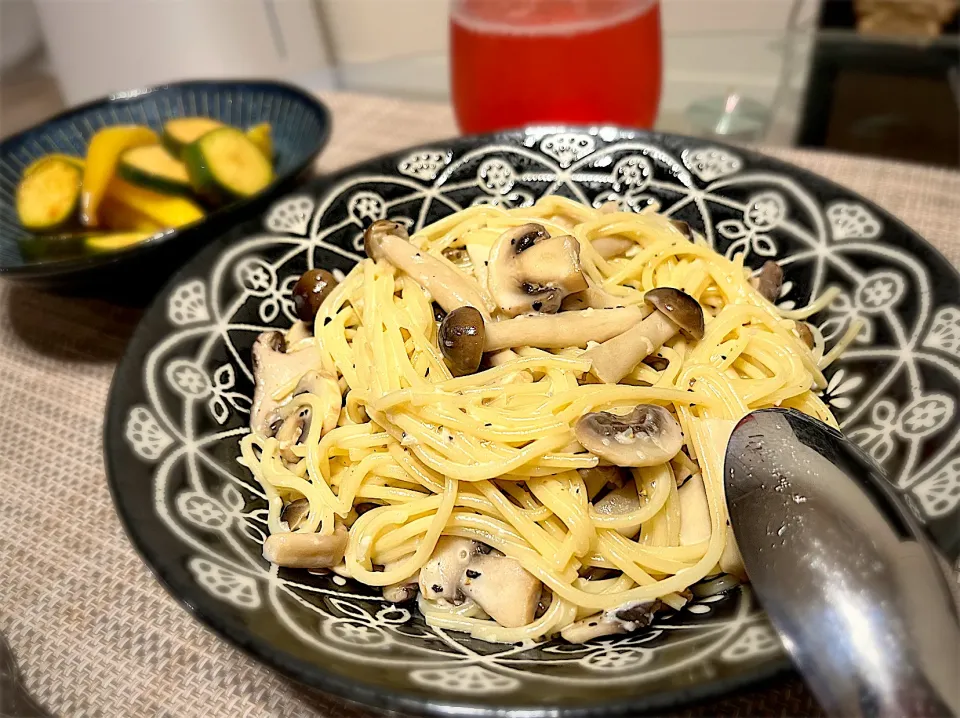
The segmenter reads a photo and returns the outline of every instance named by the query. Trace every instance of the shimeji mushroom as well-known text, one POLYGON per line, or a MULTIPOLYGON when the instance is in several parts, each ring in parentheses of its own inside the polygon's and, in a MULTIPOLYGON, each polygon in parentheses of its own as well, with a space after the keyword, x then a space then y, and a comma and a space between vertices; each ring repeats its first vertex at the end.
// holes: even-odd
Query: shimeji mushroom
POLYGON ((657 465, 670 460, 680 451, 683 443, 683 434, 680 425, 666 409, 655 405, 643 404, 635 407, 630 413, 623 416, 604 411, 589 413, 579 419, 574 428, 577 441, 587 450, 610 464, 623 467, 640 467, 657 465))
POLYGON ((324 269, 313 269, 304 273, 297 282, 292 291, 293 302, 298 317, 305 322, 311 322, 316 316, 323 302, 336 286, 338 282, 332 273, 324 269))
POLYGON ((281 520, 286 523, 289 530, 292 531, 299 527, 307 517, 309 513, 309 502, 305 497, 294 501, 286 505, 281 513, 281 520))
POLYGON ((493 554, 475 556, 466 567, 460 580, 459 587, 463 594, 475 602, 481 609, 502 626, 512 628, 523 626, 533 621, 542 589, 541 582, 524 569, 515 559, 506 556, 493 554))
POLYGON ((580 265, 579 244, 572 236, 551 237, 542 225, 531 223, 507 230, 497 239, 491 250, 488 269, 487 284, 491 294, 504 314, 512 316, 531 311, 549 313, 558 312, 564 296, 586 289, 587 284, 580 265))
POLYGON ((609 293, 601 288, 591 285, 588 279, 588 287, 584 290, 568 295, 561 304, 561 309, 565 311, 592 308, 600 309, 613 308, 620 308, 625 306, 624 298, 609 293))
POLYGON ((781 267, 774 261, 768 260, 762 266, 756 276, 752 279, 752 283, 759 293, 766 299, 771 302, 775 302, 779 295, 782 287, 784 275, 781 267))
POLYGON ((815 346, 815 339, 810 326, 807 322, 800 321, 796 321, 794 327, 799 337, 808 348, 813 349, 815 346))
POLYGON ((439 347, 454 376, 461 376, 474 373, 479 367, 483 355, 485 331, 484 320, 479 311, 472 307, 461 307, 446 315, 441 322, 438 334, 439 347))
POLYGON ((286 343, 280 331, 267 331, 258 336, 252 348, 252 365, 255 381, 254 396, 250 414, 251 418, 250 426, 253 431, 263 436, 271 436, 279 427, 275 413, 280 404, 273 397, 275 393, 312 369, 322 366, 322 356, 320 347, 313 345, 288 353, 286 343))
POLYGON ((364 232, 364 247, 368 256, 376 261, 383 259, 410 276, 432 296, 433 300, 449 313, 462 306, 472 306, 486 317, 488 313, 484 300, 475 282, 453 267, 418 249, 408 241, 409 237, 405 228, 398 223, 387 220, 377 220, 364 232))
POLYGON ((269 535, 263 545, 263 558, 282 567, 314 569, 334 567, 342 561, 348 541, 348 533, 344 524, 337 524, 334 534, 324 535, 313 533, 278 533, 269 535))
POLYGON ((577 311, 567 311, 552 315, 538 315, 522 316, 486 324, 484 350, 488 352, 516 347, 561 348, 573 346, 585 347, 591 341, 601 342, 621 334, 642 320, 644 316, 643 310, 635 306, 628 306, 617 309, 589 309, 577 311))
POLYGON ((662 603, 658 598, 650 601, 635 602, 588 617, 569 625, 561 630, 561 637, 572 643, 582 643, 598 637, 628 633, 649 626, 652 622, 656 611, 660 609, 662 603))
POLYGON ((644 299, 655 311, 634 327, 594 348, 587 351, 583 356, 591 361, 591 372, 604 383, 617 383, 646 357, 653 353, 668 340, 681 331, 696 339, 702 339, 704 332, 704 321, 703 312, 698 302, 687 294, 677 289, 662 287, 645 292, 644 299))

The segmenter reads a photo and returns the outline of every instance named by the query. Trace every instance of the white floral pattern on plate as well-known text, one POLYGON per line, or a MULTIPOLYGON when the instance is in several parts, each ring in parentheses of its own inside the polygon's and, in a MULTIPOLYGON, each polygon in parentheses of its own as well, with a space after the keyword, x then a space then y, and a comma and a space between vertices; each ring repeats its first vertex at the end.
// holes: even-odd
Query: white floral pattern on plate
POLYGON ((392 168, 341 177, 316 196, 300 194, 278 201, 264 217, 264 230, 223 248, 205 277, 186 277, 169 294, 164 313, 170 329, 144 360, 144 400, 126 409, 125 437, 134 454, 150 465, 157 516, 188 552, 187 570, 203 591, 241 612, 268 612, 312 652, 375 668, 404 671, 410 683, 452 695, 516 694, 532 681, 553 686, 600 686, 613 689, 680 679, 693 663, 714 674, 724 666, 760 666, 780 655, 780 645, 747 590, 693 601, 681 614, 661 618, 646 632, 579 645, 480 646, 466 636, 426 626, 414 611, 390 605, 367 588, 278 572, 259 557, 266 530, 263 494, 233 457, 247 420, 251 372, 246 349, 258 331, 288 324, 293 318, 289 297, 293 282, 306 267, 326 266, 339 275, 361 257, 363 225, 388 216, 412 229, 476 202, 525 207, 544 194, 559 193, 597 207, 610 200, 627 210, 651 206, 696 225, 721 252, 746 254, 753 267, 774 256, 790 276, 781 293, 781 307, 792 308, 834 283, 844 290, 817 322, 830 344, 857 318, 866 324, 857 341, 832 369, 824 396, 849 435, 890 472, 891 480, 927 522, 954 516, 960 504, 960 436, 952 427, 960 388, 960 311, 955 304, 934 306, 932 280, 922 264, 904 249, 882 243, 883 221, 877 212, 850 198, 823 204, 789 174, 754 168, 734 149, 695 146, 676 153, 638 137, 534 130, 516 140, 461 151, 435 147, 398 155, 392 168))

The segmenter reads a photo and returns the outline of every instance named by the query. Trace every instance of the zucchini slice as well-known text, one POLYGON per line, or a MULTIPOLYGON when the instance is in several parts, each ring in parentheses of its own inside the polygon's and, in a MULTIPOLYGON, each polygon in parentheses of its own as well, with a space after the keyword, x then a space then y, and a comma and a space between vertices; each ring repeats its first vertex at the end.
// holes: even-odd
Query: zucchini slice
POLYGON ((75 156, 58 153, 53 153, 43 156, 32 162, 23 170, 22 177, 27 177, 45 162, 51 159, 57 159, 74 164, 83 172, 85 163, 83 158, 75 156))
POLYGON ((272 138, 272 129, 270 123, 262 123, 251 127, 247 130, 246 135, 262 152, 269 162, 273 163, 274 153, 272 138))
POLYGON ((22 238, 19 242, 20 252, 24 259, 32 261, 37 261, 68 258, 83 255, 85 251, 84 245, 87 234, 79 231, 79 233, 59 235, 30 235, 22 238))
POLYGON ((163 125, 163 143, 173 156, 181 159, 184 148, 194 142, 207 133, 224 125, 220 122, 206 117, 183 117, 169 120, 163 125))
POLYGON ((151 145, 129 149, 121 155, 118 167, 118 175, 132 184, 162 193, 176 195, 189 194, 191 190, 190 179, 185 165, 173 156, 161 145, 151 145))
POLYGON ((187 166, 194 189, 202 197, 215 203, 253 196, 268 186, 273 178, 273 171, 270 163, 256 145, 241 131, 232 127, 222 127, 208 133, 184 150, 183 158, 187 166))
POLYGON ((17 213, 24 228, 37 233, 53 233, 62 231, 74 223, 77 217, 80 203, 83 170, 75 164, 56 157, 48 157, 44 161, 37 163, 30 173, 22 178, 16 191, 16 203, 17 213))

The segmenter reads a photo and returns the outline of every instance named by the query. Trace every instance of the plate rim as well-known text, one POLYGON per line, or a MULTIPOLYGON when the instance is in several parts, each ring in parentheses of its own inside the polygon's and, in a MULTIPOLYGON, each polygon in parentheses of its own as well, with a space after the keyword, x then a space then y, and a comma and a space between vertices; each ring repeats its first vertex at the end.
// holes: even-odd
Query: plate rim
POLYGON ((186 90, 200 86, 254 86, 295 95, 314 111, 321 122, 321 133, 318 141, 296 165, 282 175, 278 175, 268 186, 255 195, 216 209, 202 218, 182 227, 163 230, 143 241, 126 248, 101 255, 94 255, 12 265, 0 264, 0 279, 23 282, 34 280, 65 278, 108 267, 145 255, 195 234, 211 230, 219 237, 231 229, 224 226, 234 220, 241 222, 249 218, 249 214, 268 200, 276 197, 279 191, 303 175, 329 143, 333 126, 332 111, 318 96, 295 84, 280 80, 249 78, 219 78, 215 79, 196 79, 164 83, 112 93, 63 110, 43 120, 0 140, 0 156, 7 154, 12 147, 50 123, 68 119, 101 106, 107 107, 135 101, 155 93, 170 90, 186 90))
MULTIPOLYGON (((146 318, 156 316, 169 296, 169 290, 185 280, 201 253, 212 252, 215 245, 229 246, 228 237, 254 221, 252 217, 220 234, 172 275, 149 304, 132 335, 113 375, 107 398, 103 438, 104 461, 110 495, 124 531, 137 553, 165 590, 199 622, 236 648, 310 691, 325 692, 354 703, 379 709, 412 711, 428 716, 521 716, 528 718, 548 715, 563 718, 614 718, 689 705, 751 687, 759 688, 776 676, 796 674, 786 653, 770 659, 759 667, 747 669, 731 677, 702 681, 691 687, 658 692, 644 697, 573 707, 515 703, 496 706, 474 702, 467 695, 451 700, 383 687, 354 678, 344 678, 316 664, 302 661, 241 630, 236 630, 213 611, 191 603, 190 596, 202 594, 196 586, 175 586, 162 559, 137 532, 121 496, 116 450, 111 444, 120 445, 120 432, 128 405, 119 403, 120 378, 133 370, 131 347, 144 341, 146 318)), ((884 220, 895 224, 910 241, 911 248, 924 250, 960 284, 960 271, 940 250, 897 216, 856 191, 805 168, 750 147, 743 147, 692 136, 608 125, 542 124, 487 133, 454 136, 420 143, 372 156, 313 179, 310 191, 320 196, 345 178, 371 165, 400 158, 417 152, 442 148, 454 151, 481 141, 488 145, 507 136, 541 136, 551 133, 616 131, 618 140, 644 138, 656 145, 665 137, 690 145, 702 145, 733 152, 750 159, 776 163, 802 184, 812 181, 855 200, 880 213, 884 220)), ((931 266, 926 257, 921 257, 925 266, 931 266)))

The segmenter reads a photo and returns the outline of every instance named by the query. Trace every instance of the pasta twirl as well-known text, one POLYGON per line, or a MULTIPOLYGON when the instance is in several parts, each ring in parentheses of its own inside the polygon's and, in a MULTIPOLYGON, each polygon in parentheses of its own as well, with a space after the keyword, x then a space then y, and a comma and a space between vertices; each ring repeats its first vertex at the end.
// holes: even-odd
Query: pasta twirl
MULTIPOLYGON (((686 226, 653 213, 634 214, 590 208, 560 197, 546 197, 532 207, 508 210, 483 205, 458 212, 408 237, 397 226, 367 237, 369 258, 316 302, 311 325, 259 340, 255 352, 258 389, 252 432, 241 441, 242 458, 270 499, 266 555, 280 564, 325 568, 383 590, 389 600, 418 598, 427 623, 493 641, 520 641, 560 634, 573 642, 644 626, 659 606, 682 607, 691 585, 719 571, 743 574, 727 524, 721 466, 726 440, 736 421, 754 408, 792 406, 836 425, 816 391, 825 385, 821 367, 843 348, 825 354, 822 339, 800 323, 808 311, 781 312, 763 295, 739 256, 729 261, 691 234, 686 226), (677 302, 692 302, 693 325, 675 312, 677 302)), ((811 313, 831 299, 829 294, 810 308, 811 313)))

